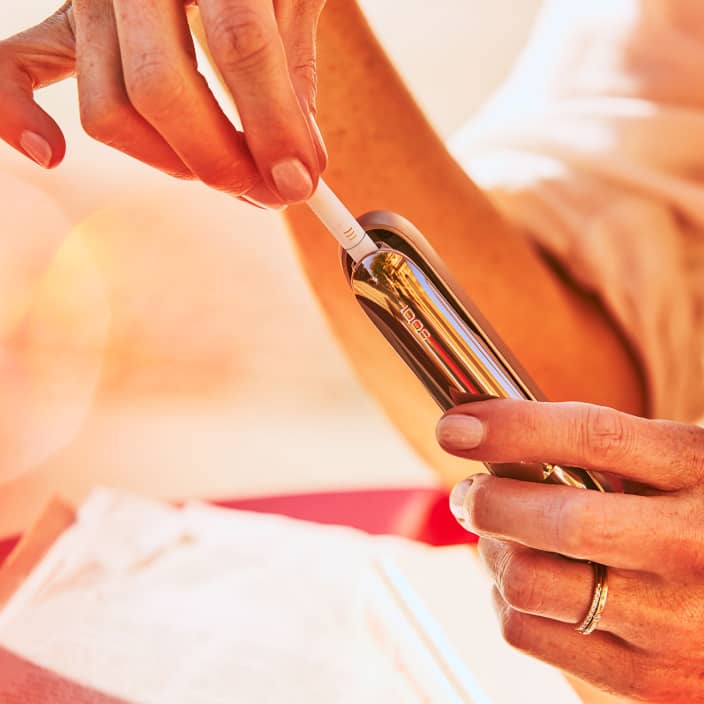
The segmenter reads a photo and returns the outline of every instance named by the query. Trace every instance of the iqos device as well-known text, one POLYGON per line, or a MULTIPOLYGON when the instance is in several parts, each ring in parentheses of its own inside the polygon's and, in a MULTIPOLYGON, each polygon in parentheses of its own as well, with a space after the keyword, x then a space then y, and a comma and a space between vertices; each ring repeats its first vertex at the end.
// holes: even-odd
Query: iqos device
MULTIPOLYGON (((353 227, 348 220, 352 217, 337 201, 348 216, 337 213, 336 236, 341 243, 341 260, 344 273, 355 297, 365 313, 418 378, 443 411, 465 402, 490 398, 542 400, 542 395, 484 318, 456 283, 421 233, 405 218, 387 211, 371 211, 355 221, 355 236, 345 239, 340 233, 353 227)), ((575 487, 615 492, 618 488, 606 476, 580 468, 534 463, 486 464, 491 473, 532 481, 548 481, 575 487)), ((321 215, 321 203, 317 201, 308 203, 332 231, 330 211, 321 215)), ((318 198, 330 204, 328 196, 319 189, 318 198)))

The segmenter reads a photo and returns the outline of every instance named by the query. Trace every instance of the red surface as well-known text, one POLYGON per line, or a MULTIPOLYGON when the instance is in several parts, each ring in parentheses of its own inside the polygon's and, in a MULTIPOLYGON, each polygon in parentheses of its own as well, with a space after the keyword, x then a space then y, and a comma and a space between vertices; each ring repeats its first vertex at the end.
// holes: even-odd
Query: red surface
POLYGON ((3 704, 20 703, 83 704, 129 704, 126 700, 120 699, 82 685, 44 668, 11 652, 0 646, 0 700, 3 704))
POLYGON ((19 538, 17 537, 12 537, 0 540, 0 567, 4 561, 12 550, 16 544, 19 538))
MULTIPOLYGON (((278 514, 325 524, 345 525, 360 529, 372 534, 394 534, 438 546, 476 542, 476 537, 463 530, 449 513, 447 492, 436 489, 384 489, 284 495, 255 498, 211 501, 216 505, 228 508, 278 514)), ((17 542, 18 536, 0 540, 0 566, 17 542)))

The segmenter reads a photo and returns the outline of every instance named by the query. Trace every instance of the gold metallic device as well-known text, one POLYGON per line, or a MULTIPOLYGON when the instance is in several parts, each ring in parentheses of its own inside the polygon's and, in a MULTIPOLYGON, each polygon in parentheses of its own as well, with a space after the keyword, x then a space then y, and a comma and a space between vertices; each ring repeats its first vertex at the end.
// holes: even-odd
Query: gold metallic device
MULTIPOLYGON (((461 403, 490 397, 541 400, 541 394, 483 317, 452 279, 437 255, 417 229, 401 216, 385 211, 374 211, 361 216, 359 222, 378 248, 357 261, 341 248, 342 266, 355 297, 367 315, 420 380, 443 411, 461 403)), ((608 491, 618 490, 609 478, 585 469, 548 464, 520 463, 486 465, 493 474, 535 481, 546 481, 581 488, 608 491)))

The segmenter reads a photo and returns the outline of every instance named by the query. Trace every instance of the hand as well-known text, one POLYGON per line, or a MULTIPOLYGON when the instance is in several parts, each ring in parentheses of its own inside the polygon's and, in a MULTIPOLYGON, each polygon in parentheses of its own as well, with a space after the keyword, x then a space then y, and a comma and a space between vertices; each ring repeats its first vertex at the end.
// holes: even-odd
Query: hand
POLYGON ((496 400, 461 406, 451 410, 438 424, 438 439, 444 448, 457 456, 490 462, 545 461, 609 472, 628 482, 629 494, 606 494, 547 484, 535 484, 480 474, 455 487, 467 528, 480 535, 480 556, 493 575, 495 603, 505 638, 514 646, 603 689, 641 701, 690 704, 704 700, 704 448, 704 430, 694 426, 632 417, 606 408, 580 404, 557 404, 496 400), (581 559, 608 565, 608 599, 597 631, 586 637, 576 632, 575 624, 583 620, 592 599, 593 569, 581 559))
POLYGON ((185 7, 196 3, 186 0, 73 0, 40 25, 0 43, 0 137, 47 169, 61 163, 66 145, 58 125, 33 100, 33 90, 75 74, 77 80, 81 119, 85 130, 94 138, 175 176, 197 178, 209 185, 248 200, 275 206, 308 198, 326 161, 326 151, 315 121, 315 35, 324 0, 201 0, 198 4, 210 52, 238 107, 245 133, 240 132, 229 122, 197 68, 185 7))

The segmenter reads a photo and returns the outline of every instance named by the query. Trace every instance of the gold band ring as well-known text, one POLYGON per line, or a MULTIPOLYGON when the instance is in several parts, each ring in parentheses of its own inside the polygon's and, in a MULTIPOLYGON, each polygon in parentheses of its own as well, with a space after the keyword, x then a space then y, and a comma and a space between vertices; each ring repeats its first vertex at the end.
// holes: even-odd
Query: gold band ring
POLYGON ((591 563, 594 576, 593 594, 591 603, 586 615, 582 621, 576 626, 576 630, 583 635, 588 635, 595 630, 600 620, 605 607, 608 594, 607 569, 603 564, 591 563))

